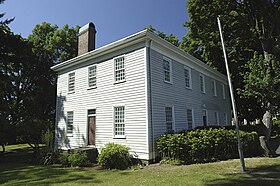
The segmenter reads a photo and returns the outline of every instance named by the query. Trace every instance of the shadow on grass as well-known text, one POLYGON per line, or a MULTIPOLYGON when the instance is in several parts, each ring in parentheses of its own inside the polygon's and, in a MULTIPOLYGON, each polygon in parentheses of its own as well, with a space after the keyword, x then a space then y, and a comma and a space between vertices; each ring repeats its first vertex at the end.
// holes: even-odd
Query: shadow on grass
POLYGON ((95 179, 95 171, 86 171, 81 169, 67 168, 56 168, 48 166, 34 165, 23 164, 13 163, 2 163, 0 170, 0 184, 17 185, 40 185, 45 184, 43 185, 59 184, 61 183, 66 184, 70 184, 74 183, 76 184, 97 183, 101 182, 95 179))
POLYGON ((205 185, 216 185, 221 186, 236 185, 240 186, 244 185, 245 186, 252 185, 256 186, 260 185, 260 186, 264 185, 275 186, 279 186, 280 184, 280 166, 278 165, 273 165, 269 166, 259 166, 253 169, 249 170, 244 174, 229 174, 225 177, 221 179, 218 179, 212 180, 208 183, 205 185))

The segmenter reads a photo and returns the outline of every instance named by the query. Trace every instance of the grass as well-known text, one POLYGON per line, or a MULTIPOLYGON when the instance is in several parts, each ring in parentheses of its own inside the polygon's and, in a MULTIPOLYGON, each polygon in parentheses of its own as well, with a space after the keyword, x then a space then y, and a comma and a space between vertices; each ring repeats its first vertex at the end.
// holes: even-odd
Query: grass
POLYGON ((66 168, 50 166, 32 165, 32 163, 20 162, 5 162, 1 161, 2 155, 0 155, 0 184, 5 185, 247 185, 280 185, 280 158, 248 158, 245 160, 248 173, 244 174, 240 174, 240 167, 239 160, 231 160, 212 163, 181 166, 162 165, 156 164, 144 167, 144 169, 119 171, 117 170, 103 170, 98 167, 86 168, 66 168))

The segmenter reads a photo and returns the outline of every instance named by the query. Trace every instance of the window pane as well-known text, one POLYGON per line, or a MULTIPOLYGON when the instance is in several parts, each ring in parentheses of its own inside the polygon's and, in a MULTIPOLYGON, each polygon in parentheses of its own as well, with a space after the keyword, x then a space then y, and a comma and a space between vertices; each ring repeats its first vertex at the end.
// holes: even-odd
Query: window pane
POLYGON ((170 73, 171 75, 170 70, 170 62, 166 60, 163 60, 163 64, 164 74, 164 80, 170 82, 171 80, 171 76, 170 73))
POLYGON ((114 132, 115 130, 115 135, 125 135, 125 131, 124 116, 124 107, 115 107, 114 110, 114 124, 115 128, 114 132))
POLYGON ((68 76, 68 91, 70 92, 74 92, 75 88, 75 73, 70 73, 68 76))
POLYGON ((73 132, 73 111, 69 111, 71 112, 67 112, 67 132, 68 134, 72 134, 73 132))
POLYGON ((191 82, 190 77, 190 69, 185 67, 184 71, 185 79, 185 85, 188 89, 189 88, 191 87, 190 80, 191 82))
POLYGON ((89 67, 88 72, 88 86, 91 87, 95 87, 96 85, 96 66, 91 66, 93 67, 89 67))
POLYGON ((124 65, 125 61, 124 62, 124 57, 119 57, 121 58, 116 58, 115 61, 115 80, 116 82, 119 81, 125 80, 125 69, 124 65))
POLYGON ((173 120, 172 111, 172 107, 165 107, 166 121, 166 130, 169 134, 169 132, 173 132, 173 120))
POLYGON ((187 109, 187 121, 188 129, 192 129, 193 128, 193 124, 192 111, 191 109, 187 109))

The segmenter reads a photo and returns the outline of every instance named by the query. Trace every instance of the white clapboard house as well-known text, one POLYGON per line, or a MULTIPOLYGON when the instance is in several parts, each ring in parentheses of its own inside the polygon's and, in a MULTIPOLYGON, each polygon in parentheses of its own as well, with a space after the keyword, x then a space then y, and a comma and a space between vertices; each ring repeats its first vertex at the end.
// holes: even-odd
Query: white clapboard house
POLYGON ((95 37, 96 31, 93 23, 89 23, 80 29, 78 44, 78 56, 74 58, 51 67, 58 74, 57 83, 56 132, 55 144, 60 149, 72 149, 82 147, 94 147, 99 149, 109 142, 118 143, 128 146, 133 154, 144 160, 153 160, 156 155, 156 140, 161 134, 191 129, 198 126, 219 125, 225 125, 230 124, 231 112, 227 80, 225 76, 189 54, 183 51, 149 31, 144 30, 102 47, 95 49, 95 37))

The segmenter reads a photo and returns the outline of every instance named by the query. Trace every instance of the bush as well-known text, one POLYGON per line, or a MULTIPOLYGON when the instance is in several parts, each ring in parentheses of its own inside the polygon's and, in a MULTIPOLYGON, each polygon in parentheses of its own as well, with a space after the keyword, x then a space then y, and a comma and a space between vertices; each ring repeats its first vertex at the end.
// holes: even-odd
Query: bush
POLYGON ((68 160, 69 154, 66 152, 62 152, 59 157, 59 161, 62 165, 68 167, 66 166, 70 166, 70 164, 68 160))
POLYGON ((101 149, 101 153, 98 156, 98 163, 103 167, 109 169, 119 169, 123 170, 126 169, 131 166, 131 160, 132 158, 130 154, 129 153, 129 148, 123 145, 111 143, 109 143, 105 145, 105 148, 101 149))
POLYGON ((42 137, 42 141, 45 145, 46 143, 46 147, 48 151, 53 151, 54 149, 54 132, 52 132, 49 128, 47 131, 43 132, 42 137))
POLYGON ((44 165, 46 165, 55 164, 60 162, 59 160, 61 151, 60 150, 56 150, 54 151, 47 151, 42 153, 40 159, 41 162, 40 163, 44 165))
MULTIPOLYGON (((238 152, 236 132, 235 130, 216 129, 208 128, 210 129, 197 130, 189 131, 181 133, 173 134, 167 134, 160 136, 157 142, 157 147, 160 154, 162 158, 178 159, 187 163, 195 163, 208 162, 233 158, 238 158, 238 152)), ((256 132, 248 132, 240 131, 241 143, 242 141, 245 156, 255 156, 259 154, 259 141, 258 136, 256 132)))
POLYGON ((74 167, 78 166, 80 167, 84 167, 89 166, 90 163, 88 159, 87 154, 85 151, 74 150, 68 157, 68 161, 71 166, 74 167))

